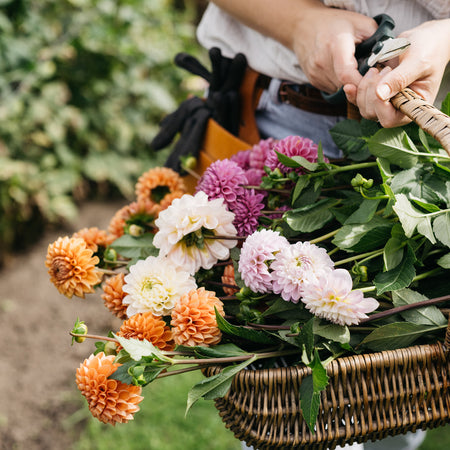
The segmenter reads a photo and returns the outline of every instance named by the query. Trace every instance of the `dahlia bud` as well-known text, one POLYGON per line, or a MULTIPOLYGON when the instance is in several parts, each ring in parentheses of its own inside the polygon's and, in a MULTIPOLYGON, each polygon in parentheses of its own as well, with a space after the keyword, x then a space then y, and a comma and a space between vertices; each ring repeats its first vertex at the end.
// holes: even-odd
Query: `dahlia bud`
POLYGON ((83 321, 79 321, 79 319, 78 318, 71 332, 71 334, 77 335, 72 337, 72 344, 75 342, 80 343, 84 342, 86 338, 78 335, 85 335, 88 333, 88 328, 83 321))
POLYGON ((105 343, 103 351, 104 351, 105 355, 116 355, 117 353, 117 345, 115 342, 109 341, 105 343))
POLYGON ((138 225, 132 224, 129 226, 128 233, 132 236, 137 237, 142 235, 143 233, 144 235, 144 228, 138 225))
POLYGON ((184 157, 180 158, 181 162, 181 165, 182 169, 189 170, 195 170, 195 169, 197 165, 197 159, 193 156, 186 156, 188 157, 184 157))

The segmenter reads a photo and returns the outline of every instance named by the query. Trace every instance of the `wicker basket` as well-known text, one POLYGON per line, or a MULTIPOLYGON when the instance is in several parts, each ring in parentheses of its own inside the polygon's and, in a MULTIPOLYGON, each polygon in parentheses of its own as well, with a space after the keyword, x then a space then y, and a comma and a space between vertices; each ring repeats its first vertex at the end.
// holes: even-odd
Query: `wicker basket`
MULTIPOLYGON (((329 382, 327 389, 322 393, 320 410, 315 433, 311 433, 302 417, 299 402, 299 388, 303 379, 311 373, 311 369, 303 366, 258 370, 243 370, 236 375, 229 391, 225 397, 216 399, 215 404, 227 428, 231 429, 237 438, 258 449, 333 449, 338 445, 365 442, 421 429, 434 428, 450 422, 450 361, 446 352, 450 345, 450 319, 444 344, 419 345, 401 349, 339 358, 331 362, 327 367, 329 382)), ((211 376, 220 372, 220 366, 206 369, 206 375, 211 376)))

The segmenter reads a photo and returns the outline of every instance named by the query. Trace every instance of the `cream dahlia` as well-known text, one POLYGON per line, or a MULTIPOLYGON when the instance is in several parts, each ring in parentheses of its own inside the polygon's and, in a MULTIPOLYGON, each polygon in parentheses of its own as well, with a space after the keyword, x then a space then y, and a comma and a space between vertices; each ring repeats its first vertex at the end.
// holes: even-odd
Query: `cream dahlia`
POLYGON ((218 260, 223 260, 229 258, 229 249, 235 246, 237 241, 233 239, 219 239, 219 235, 231 238, 236 236, 236 230, 233 224, 234 214, 228 211, 221 198, 209 200, 206 194, 201 191, 194 196, 187 194, 179 199, 175 199, 167 209, 161 212, 155 223, 159 230, 156 234, 153 241, 154 245, 160 249, 160 254, 170 259, 173 264, 181 266, 193 274, 200 268, 210 269, 218 260))
POLYGON ((144 260, 139 260, 137 263, 130 267, 129 274, 125 276, 123 290, 127 294, 122 301, 127 306, 127 314, 129 318, 135 314, 149 311, 158 316, 170 314, 171 311, 180 297, 184 293, 196 288, 196 283, 193 277, 185 270, 180 266, 176 266, 170 262, 167 258, 151 256, 144 260))

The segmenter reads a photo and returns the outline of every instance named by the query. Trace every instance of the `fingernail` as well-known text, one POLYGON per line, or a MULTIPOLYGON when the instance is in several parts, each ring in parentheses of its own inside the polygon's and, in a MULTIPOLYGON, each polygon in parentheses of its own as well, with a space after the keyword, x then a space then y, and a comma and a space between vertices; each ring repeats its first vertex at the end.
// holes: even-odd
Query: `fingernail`
POLYGON ((389 100, 391 92, 390 88, 387 84, 383 84, 379 86, 378 86, 376 90, 376 92, 379 98, 386 101, 387 100, 389 100))

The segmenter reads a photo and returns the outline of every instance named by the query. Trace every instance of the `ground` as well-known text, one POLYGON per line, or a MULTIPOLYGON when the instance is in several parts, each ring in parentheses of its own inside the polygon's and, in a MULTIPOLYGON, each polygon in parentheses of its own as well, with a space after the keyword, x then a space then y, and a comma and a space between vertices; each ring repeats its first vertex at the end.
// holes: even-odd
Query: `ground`
POLYGON ((71 346, 69 332, 78 316, 87 323, 90 332, 99 334, 109 330, 116 330, 121 323, 104 306, 99 294, 88 295, 85 299, 68 299, 60 294, 50 282, 44 262, 48 244, 56 240, 59 236, 68 235, 84 227, 97 226, 104 229, 114 213, 123 203, 98 203, 92 202, 81 207, 79 217, 73 225, 62 230, 49 231, 32 247, 25 252, 8 258, 4 267, 0 269, 0 341, 2 345, 0 360, 0 450, 55 450, 68 449, 76 434, 69 424, 74 422, 74 413, 80 409, 82 398, 75 384, 75 372, 80 363, 94 351, 93 341, 71 346))

